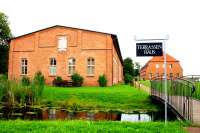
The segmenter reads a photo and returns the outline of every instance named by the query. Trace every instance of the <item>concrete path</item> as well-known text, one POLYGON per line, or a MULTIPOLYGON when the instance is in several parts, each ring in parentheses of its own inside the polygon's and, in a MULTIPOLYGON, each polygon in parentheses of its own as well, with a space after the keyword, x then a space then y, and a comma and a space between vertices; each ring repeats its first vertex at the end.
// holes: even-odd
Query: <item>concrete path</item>
POLYGON ((200 128, 198 127, 187 127, 186 130, 187 131, 190 133, 200 133, 200 128))

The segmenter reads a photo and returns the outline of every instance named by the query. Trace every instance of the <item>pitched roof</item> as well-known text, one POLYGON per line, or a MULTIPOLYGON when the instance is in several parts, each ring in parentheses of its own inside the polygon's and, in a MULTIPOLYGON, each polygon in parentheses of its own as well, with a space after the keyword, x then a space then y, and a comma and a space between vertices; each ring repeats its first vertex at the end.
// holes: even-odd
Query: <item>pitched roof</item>
POLYGON ((28 35, 41 31, 57 27, 69 28, 81 30, 87 31, 94 32, 98 33, 111 35, 114 45, 115 48, 119 57, 121 63, 123 66, 123 60, 120 49, 118 41, 117 35, 109 33, 102 32, 90 30, 80 28, 70 27, 59 25, 55 25, 50 27, 49 27, 39 30, 33 32, 18 36, 19 37, 14 37, 9 40, 10 43, 11 40, 15 40, 14 39, 22 37, 28 35))
POLYGON ((114 34, 102 32, 91 30, 79 28, 65 26, 59 25, 55 25, 50 27, 45 28, 35 31, 25 34, 15 37, 14 37, 10 39, 11 40, 22 37, 28 35, 41 31, 53 28, 57 27, 68 28, 74 29, 87 31, 99 33, 103 34, 116 35, 114 34))
MULTIPOLYGON (((155 56, 148 61, 149 62, 164 62, 164 55, 162 56, 155 56)), ((178 62, 178 60, 168 54, 166 54, 166 61, 169 62, 178 62)))
MULTIPOLYGON (((145 68, 146 66, 147 68, 148 63, 153 62, 164 62, 164 55, 162 56, 155 56, 150 59, 141 69, 141 70, 145 68)), ((175 58, 168 54, 166 54, 166 61, 169 62, 179 62, 179 60, 175 59, 175 58)))

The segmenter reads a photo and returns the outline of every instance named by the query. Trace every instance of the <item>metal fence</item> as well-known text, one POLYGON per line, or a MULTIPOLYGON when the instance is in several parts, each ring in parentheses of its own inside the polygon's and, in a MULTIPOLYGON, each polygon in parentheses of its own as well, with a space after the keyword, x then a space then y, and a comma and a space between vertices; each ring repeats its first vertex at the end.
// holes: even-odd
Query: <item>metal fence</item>
MULTIPOLYGON (((175 110, 178 115, 182 118, 186 120, 194 121, 195 114, 198 115, 200 114, 200 108, 196 108, 200 106, 200 105, 195 107, 194 109, 194 103, 196 104, 200 104, 200 100, 199 102, 194 102, 194 100, 196 100, 200 99, 200 76, 198 75, 188 75, 190 76, 186 76, 179 78, 172 78, 168 77, 167 80, 167 100, 168 106, 175 110)), ((164 88, 165 81, 162 76, 157 78, 153 78, 151 81, 151 95, 163 101, 165 100, 165 86, 164 88)), ((200 117, 199 120, 200 122, 200 117)))

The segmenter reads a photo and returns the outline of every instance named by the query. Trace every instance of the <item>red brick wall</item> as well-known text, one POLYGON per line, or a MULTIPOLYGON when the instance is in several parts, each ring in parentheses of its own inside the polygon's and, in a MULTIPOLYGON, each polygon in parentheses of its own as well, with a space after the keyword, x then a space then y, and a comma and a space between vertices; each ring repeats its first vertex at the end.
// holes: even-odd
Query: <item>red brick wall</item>
MULTIPOLYGON (((159 76, 163 75, 164 71, 163 62, 150 62, 146 65, 148 66, 146 67, 140 71, 140 75, 142 79, 148 79, 146 80, 150 79, 149 77, 149 73, 150 73, 154 74, 151 76, 156 77, 156 73, 160 74, 159 75, 159 76), (156 64, 159 64, 159 68, 156 68, 156 64)), ((177 77, 177 73, 179 73, 179 77, 183 76, 183 72, 182 67, 181 67, 179 62, 175 61, 174 62, 172 61, 168 62, 167 63, 167 75, 170 76, 170 73, 173 73, 173 77, 177 77), (170 70, 170 66, 172 63, 172 67, 170 70)))
POLYGON ((122 82, 123 78, 123 68, 121 63, 119 59, 115 48, 113 48, 113 84, 118 84, 116 83, 122 82))
POLYGON ((29 35, 24 36, 11 40, 10 46, 9 59, 9 78, 11 79, 16 78, 14 79, 19 79, 22 77, 20 69, 21 62, 21 58, 28 58, 28 75, 31 79, 34 76, 35 72, 40 71, 45 75, 46 83, 51 84, 54 77, 49 75, 49 59, 53 57, 57 59, 57 76, 61 76, 64 79, 69 80, 71 75, 68 75, 68 68, 67 63, 69 58, 74 57, 76 60, 76 72, 77 72, 84 77, 84 85, 89 86, 94 86, 99 85, 97 81, 100 74, 105 74, 108 80, 108 85, 113 85, 113 78, 117 79, 116 82, 122 81, 122 65, 117 54, 112 40, 111 35, 107 34, 100 33, 70 28, 57 27, 52 28, 33 33, 29 35), (57 49, 57 37, 61 35, 66 35, 68 39, 68 49, 64 52, 59 52, 57 49), (87 58, 92 56, 95 60, 95 73, 92 77, 87 75, 87 58), (117 71, 113 75, 113 59, 117 60, 117 71))

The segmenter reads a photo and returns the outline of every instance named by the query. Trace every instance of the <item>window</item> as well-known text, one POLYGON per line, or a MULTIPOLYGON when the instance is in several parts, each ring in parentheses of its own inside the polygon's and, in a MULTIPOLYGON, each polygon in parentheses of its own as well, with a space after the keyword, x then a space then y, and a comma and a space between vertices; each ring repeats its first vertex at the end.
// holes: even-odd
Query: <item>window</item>
POLYGON ((169 65, 170 69, 172 69, 172 64, 169 65))
POLYGON ((156 69, 159 68, 159 64, 156 64, 156 69))
POLYGON ((93 75, 94 73, 95 66, 95 62, 94 58, 88 58, 87 63, 87 74, 89 75, 93 75))
POLYGON ((179 73, 177 73, 176 75, 177 79, 179 77, 179 73))
POLYGON ((28 60, 26 58, 22 58, 21 61, 21 73, 22 75, 26 75, 28 71, 27 66, 28 68, 28 60))
POLYGON ((66 51, 67 47, 67 37, 65 36, 59 36, 58 39, 58 50, 61 51, 66 51))
POLYGON ((156 73, 156 78, 159 78, 159 73, 156 73))
POLYGON ((173 78, 173 73, 170 73, 170 78, 173 78))
POLYGON ((152 73, 149 73, 149 79, 152 79, 152 73))
POLYGON ((72 75, 73 74, 75 73, 75 64, 76 60, 74 58, 70 58, 68 61, 68 74, 72 75))
POLYGON ((54 58, 50 58, 50 63, 49 72, 51 76, 55 76, 56 74, 56 59, 54 58))

